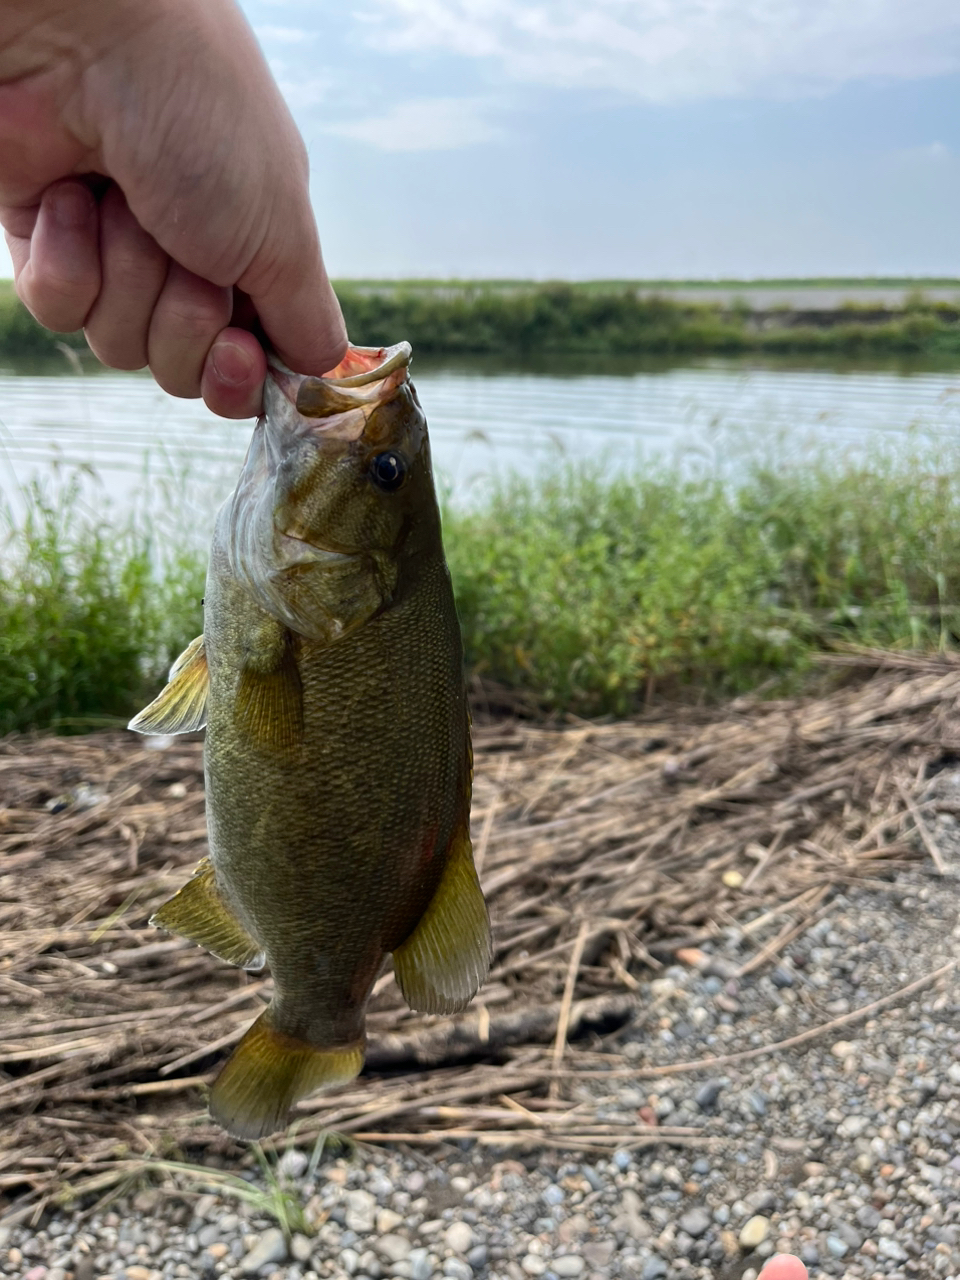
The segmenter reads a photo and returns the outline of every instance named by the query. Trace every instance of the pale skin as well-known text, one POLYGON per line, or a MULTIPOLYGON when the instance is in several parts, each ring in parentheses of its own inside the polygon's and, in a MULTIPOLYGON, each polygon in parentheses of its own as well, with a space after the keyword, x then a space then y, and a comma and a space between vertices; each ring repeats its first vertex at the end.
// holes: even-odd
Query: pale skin
MULTIPOLYGON (((266 363, 255 325, 292 369, 312 375, 335 367, 347 347, 343 320, 324 268, 310 200, 305 148, 247 23, 232 0, 0 0, 0 217, 13 260, 18 294, 41 323, 58 332, 84 329, 92 350, 106 365, 121 369, 150 368, 158 383, 172 395, 203 398, 213 411, 227 417, 252 417, 260 407, 266 363)), ((808 1280, 805 1266, 792 1255, 777 1255, 763 1268, 763 1280, 808 1280)))
POLYGON ((90 346, 103 363, 122 370, 149 367, 158 383, 172 395, 203 398, 212 410, 228 418, 258 413, 267 363, 255 328, 294 370, 315 375, 337 365, 347 345, 342 318, 325 271, 309 195, 306 150, 251 31, 234 0, 0 0, 0 217, 12 255, 18 295, 41 323, 58 332, 84 329, 90 346))

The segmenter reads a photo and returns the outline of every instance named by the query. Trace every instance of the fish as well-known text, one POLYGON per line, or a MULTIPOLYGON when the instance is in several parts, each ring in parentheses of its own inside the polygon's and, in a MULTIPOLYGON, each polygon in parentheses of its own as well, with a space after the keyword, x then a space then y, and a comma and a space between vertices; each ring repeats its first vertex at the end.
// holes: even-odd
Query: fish
POLYGON ((451 1014, 467 1006, 488 973, 492 954, 489 918, 473 859, 469 827, 472 756, 460 629, 443 549, 426 422, 409 370, 409 343, 382 348, 350 347, 338 368, 320 377, 297 374, 271 359, 262 409, 235 491, 216 516, 203 604, 203 631, 174 663, 166 687, 128 726, 139 733, 169 735, 205 729, 204 762, 209 853, 190 880, 152 916, 151 923, 191 940, 227 963, 255 972, 268 965, 275 989, 270 1004, 246 1032, 217 1076, 209 1095, 210 1115, 233 1136, 253 1141, 282 1129, 294 1104, 316 1090, 347 1083, 363 1069, 365 1012, 374 984, 391 955, 396 982, 411 1010, 451 1014))

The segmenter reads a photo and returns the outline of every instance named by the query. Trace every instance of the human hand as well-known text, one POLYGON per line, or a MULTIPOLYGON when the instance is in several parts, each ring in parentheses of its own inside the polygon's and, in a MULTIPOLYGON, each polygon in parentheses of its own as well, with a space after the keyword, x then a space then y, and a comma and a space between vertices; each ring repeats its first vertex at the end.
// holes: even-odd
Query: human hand
POLYGON ((228 418, 257 414, 267 363, 252 327, 257 321, 282 359, 296 371, 318 374, 337 365, 347 345, 342 317, 324 268, 309 196, 306 151, 252 33, 232 0, 5 0, 0 5, 0 216, 12 257, 18 294, 41 324, 64 333, 83 327, 90 346, 103 363, 126 370, 149 366, 159 384, 174 396, 203 396, 210 409, 228 418))
POLYGON ((760 1275, 760 1280, 808 1280, 808 1270, 797 1256, 786 1254, 773 1255, 763 1268, 760 1275))

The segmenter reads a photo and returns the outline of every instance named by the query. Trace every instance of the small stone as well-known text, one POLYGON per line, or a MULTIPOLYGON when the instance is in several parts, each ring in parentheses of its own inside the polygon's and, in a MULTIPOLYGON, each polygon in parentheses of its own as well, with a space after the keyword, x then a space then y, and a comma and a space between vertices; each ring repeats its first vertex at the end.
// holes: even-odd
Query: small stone
POLYGON ((542 1198, 545 1203, 552 1207, 562 1204, 565 1198, 565 1194, 562 1188, 554 1184, 549 1184, 542 1193, 542 1198))
POLYGON ((291 1239, 290 1247, 290 1251, 294 1259, 299 1262, 305 1263, 309 1261, 313 1251, 313 1241, 308 1237, 300 1233, 294 1233, 291 1239))
POLYGON ((307 1155, 302 1151, 292 1148, 284 1153, 278 1163, 278 1170, 281 1175, 293 1180, 299 1179, 305 1172, 309 1163, 307 1155))
POLYGON ((739 1233, 739 1246, 746 1251, 753 1250, 766 1239, 770 1228, 769 1219, 761 1215, 755 1215, 748 1220, 739 1233))
POLYGON ((353 1275, 358 1271, 360 1258, 359 1254, 354 1249, 347 1247, 340 1252, 339 1259, 340 1264, 344 1271, 349 1275, 353 1275))
POLYGON ((741 887, 744 882, 744 877, 739 871, 733 870, 727 870, 722 877, 722 881, 725 886, 736 889, 741 887))
POLYGON ((67 1276, 67 1272, 65 1268, 58 1266, 53 1266, 47 1271, 46 1280, 66 1280, 67 1276))
POLYGON ((523 1271, 528 1275, 538 1277, 542 1275, 546 1270, 546 1263, 544 1259, 537 1255, 528 1253, 522 1259, 520 1265, 523 1271))
POLYGON ((724 1084, 720 1079, 711 1079, 704 1083, 696 1092, 695 1099, 697 1106, 703 1111, 709 1111, 715 1108, 724 1084))
POLYGON ((264 1266, 274 1263, 280 1263, 286 1261, 288 1254, 286 1242, 282 1231, 276 1228, 272 1228, 263 1232, 257 1241, 240 1263, 241 1271, 247 1275, 254 1275, 264 1266))
POLYGON ((391 1233, 403 1223, 403 1215, 388 1208, 383 1208, 376 1214, 376 1229, 379 1234, 384 1235, 391 1233))
POLYGON ((472 1270, 467 1263, 458 1258, 447 1258, 443 1264, 443 1274, 453 1280, 472 1280, 473 1274, 472 1270))
POLYGON ((410 1254, 412 1247, 410 1241, 404 1237, 397 1234, 387 1234, 377 1239, 374 1243, 375 1251, 390 1263, 397 1263, 406 1260, 410 1254))
POLYGON ((23 1256, 21 1251, 18 1247, 13 1247, 8 1251, 7 1258, 8 1267, 13 1271, 17 1270, 22 1266, 23 1256))
POLYGON ((219 1222, 212 1222, 201 1228, 197 1235, 198 1244, 202 1247, 207 1247, 220 1239, 221 1230, 219 1222))
POLYGON ((222 1260, 230 1251, 230 1246, 223 1241, 219 1241, 212 1244, 207 1247, 207 1251, 215 1262, 222 1260))
POLYGON ((896 1261, 901 1262, 906 1261, 908 1255, 904 1249, 894 1239, 887 1237, 881 1237, 877 1242, 877 1249, 880 1256, 896 1261))
MULTIPOLYGON (((47 1268, 41 1264, 32 1268, 23 1275, 23 1280, 44 1280, 47 1274, 47 1268)), ((127 1273, 129 1276, 129 1269, 127 1273)), ((149 1275, 148 1271, 146 1274, 149 1275)))
POLYGON ((679 1225, 681 1229, 694 1238, 699 1238, 708 1230, 711 1220, 710 1214, 704 1209, 698 1206, 690 1209, 679 1218, 679 1225))
POLYGON ((359 1234, 368 1234, 374 1230, 374 1216, 376 1208, 376 1202, 374 1196, 368 1192, 363 1190, 349 1192, 345 1198, 346 1203, 345 1224, 348 1228, 359 1234))
POLYGON ((430 1260, 430 1254, 428 1249, 422 1247, 411 1250, 406 1261, 410 1268, 410 1274, 411 1280, 430 1280, 433 1269, 430 1260))
POLYGON ((842 1040, 834 1043, 831 1047, 831 1052, 833 1056, 843 1061, 854 1054, 857 1046, 852 1042, 842 1040))
POLYGON ((645 1261, 641 1275, 641 1280, 659 1280, 667 1275, 668 1267, 667 1262, 661 1257, 655 1254, 645 1261))
POLYGON ((454 1221, 446 1230, 444 1237, 447 1247, 455 1254, 466 1255, 474 1243, 474 1234, 469 1224, 459 1221, 454 1221))
POLYGON ((877 1209, 870 1205, 864 1205, 856 1211, 855 1217, 860 1226, 869 1231, 875 1230, 881 1220, 881 1215, 877 1209))
POLYGON ((771 973, 771 980, 776 987, 781 988, 792 988, 795 980, 792 972, 784 966, 777 966, 771 973))
POLYGON ((586 1261, 594 1270, 603 1271, 609 1264, 615 1248, 613 1241, 607 1240, 587 1242, 582 1249, 582 1254, 586 1261))
POLYGON ((613 1163, 619 1171, 624 1172, 629 1168, 633 1158, 631 1152, 626 1150, 617 1150, 613 1156, 613 1163))
POLYGON ((847 1243, 836 1235, 827 1235, 826 1242, 826 1247, 831 1256, 838 1259, 844 1257, 849 1250, 847 1243))
POLYGON ((567 1254, 552 1260, 550 1270, 563 1280, 580 1276, 586 1266, 583 1258, 574 1254, 567 1254))

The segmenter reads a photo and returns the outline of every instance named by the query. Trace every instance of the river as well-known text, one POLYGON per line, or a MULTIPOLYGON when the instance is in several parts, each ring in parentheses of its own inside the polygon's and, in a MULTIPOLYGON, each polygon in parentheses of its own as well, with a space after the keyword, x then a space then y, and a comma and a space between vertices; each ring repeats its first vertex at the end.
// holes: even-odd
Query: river
MULTIPOLYGON (((814 447, 871 452, 881 443, 903 442, 911 431, 935 439, 960 441, 960 370, 914 372, 758 367, 732 362, 711 362, 683 367, 595 373, 496 371, 482 368, 417 365, 414 376, 430 425, 436 469, 444 492, 455 502, 473 502, 491 483, 512 473, 531 475, 559 461, 601 461, 612 468, 646 467, 660 457, 709 468, 723 467, 732 454, 774 446, 781 455, 814 447)), ((0 372, 0 483, 9 501, 30 478, 83 469, 88 501, 119 509, 158 498, 185 500, 199 522, 231 488, 250 435, 251 423, 218 420, 198 402, 172 399, 144 375, 74 372, 57 376, 0 372)))

